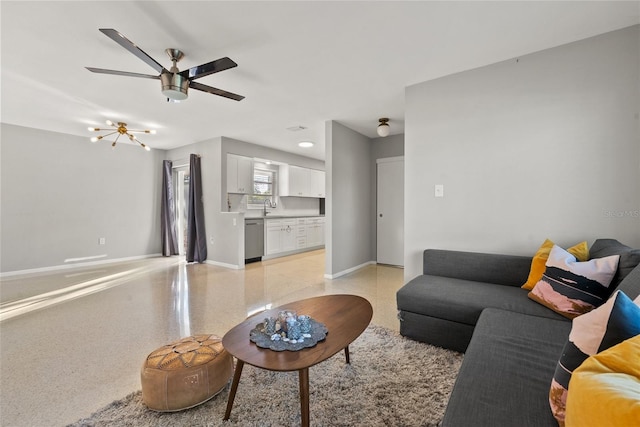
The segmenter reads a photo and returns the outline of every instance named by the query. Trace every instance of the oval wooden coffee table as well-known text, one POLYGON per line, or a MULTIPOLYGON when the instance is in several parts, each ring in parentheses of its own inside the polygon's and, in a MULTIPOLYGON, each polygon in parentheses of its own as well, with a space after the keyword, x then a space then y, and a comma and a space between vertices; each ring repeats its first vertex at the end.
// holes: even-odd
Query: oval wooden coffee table
POLYGON ((273 371, 298 371, 302 426, 309 426, 309 375, 308 368, 329 358, 344 349, 346 359, 346 363, 350 363, 348 347, 368 326, 373 314, 372 306, 366 299, 353 295, 327 295, 294 302, 256 314, 233 328, 223 336, 222 344, 229 353, 237 358, 237 363, 225 413, 224 420, 229 419, 244 364, 247 363, 253 366, 273 371), (328 332, 325 340, 319 342, 313 347, 295 351, 276 351, 259 347, 249 339, 250 331, 266 317, 276 317, 280 310, 295 310, 298 315, 304 314, 326 325, 328 332))

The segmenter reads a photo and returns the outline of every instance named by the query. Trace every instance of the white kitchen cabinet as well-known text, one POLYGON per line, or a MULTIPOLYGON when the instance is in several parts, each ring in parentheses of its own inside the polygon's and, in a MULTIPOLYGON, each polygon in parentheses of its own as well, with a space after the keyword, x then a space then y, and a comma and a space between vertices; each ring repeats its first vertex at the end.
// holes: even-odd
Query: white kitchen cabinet
POLYGON ((265 237, 266 255, 271 255, 283 252, 293 251, 297 249, 297 227, 295 219, 279 219, 269 220, 266 221, 265 237))
POLYGON ((249 194, 253 194, 253 159, 247 157, 230 154, 227 154, 227 193, 249 194))
POLYGON ((324 218, 311 218, 307 219, 306 226, 307 247, 315 247, 324 245, 325 241, 325 222, 324 218))
POLYGON ((271 255, 282 252, 281 233, 282 230, 281 221, 271 220, 266 221, 267 224, 265 228, 265 255, 271 255))
POLYGON ((325 219, 322 217, 307 217, 299 218, 274 218, 265 220, 265 257, 272 258, 297 252, 301 252, 310 248, 317 248, 323 246, 325 242, 324 232, 325 228, 325 219))
POLYGON ((310 169, 308 171, 309 177, 309 190, 312 197, 325 198, 325 172, 320 170, 310 169))
POLYGON ((299 197, 311 197, 318 198, 325 197, 325 171, 316 170, 292 165, 280 165, 280 171, 279 192, 282 197, 292 196, 299 197))
POLYGON ((296 226, 297 230, 296 235, 297 236, 296 249, 303 249, 307 247, 307 237, 306 218, 298 218, 296 226))

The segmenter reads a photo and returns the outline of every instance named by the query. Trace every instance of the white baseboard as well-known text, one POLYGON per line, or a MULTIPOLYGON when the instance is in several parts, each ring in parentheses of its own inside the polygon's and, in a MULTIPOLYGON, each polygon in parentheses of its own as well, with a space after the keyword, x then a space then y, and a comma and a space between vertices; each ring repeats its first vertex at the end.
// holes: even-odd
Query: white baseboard
POLYGON ((43 273, 56 271, 77 268, 85 267, 130 261, 148 258, 161 257, 161 252, 156 254, 153 254, 129 257, 96 261, 73 263, 61 265, 37 268, 4 272, 0 273, 0 278, 10 277, 27 274, 43 273))
POLYGON ((324 278, 332 280, 360 269, 373 264, 377 264, 376 261, 370 261, 357 266, 356 266, 340 272, 333 274, 326 274, 325 273, 324 278))
POLYGON ((209 260, 205 260, 205 264, 217 266, 225 268, 233 269, 237 270, 244 269, 244 265, 241 266, 232 264, 225 263, 209 260))

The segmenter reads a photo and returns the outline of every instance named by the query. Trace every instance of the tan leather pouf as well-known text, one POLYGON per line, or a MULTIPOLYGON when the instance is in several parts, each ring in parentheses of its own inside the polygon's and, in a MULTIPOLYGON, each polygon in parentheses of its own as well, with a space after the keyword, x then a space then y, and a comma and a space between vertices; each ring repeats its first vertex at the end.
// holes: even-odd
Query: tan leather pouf
POLYGON ((223 347, 221 338, 214 335, 199 335, 184 338, 164 346, 152 352, 144 362, 141 372, 142 394, 143 400, 149 409, 157 411, 177 411, 193 407, 205 402, 221 391, 228 383, 233 373, 233 358, 223 347))

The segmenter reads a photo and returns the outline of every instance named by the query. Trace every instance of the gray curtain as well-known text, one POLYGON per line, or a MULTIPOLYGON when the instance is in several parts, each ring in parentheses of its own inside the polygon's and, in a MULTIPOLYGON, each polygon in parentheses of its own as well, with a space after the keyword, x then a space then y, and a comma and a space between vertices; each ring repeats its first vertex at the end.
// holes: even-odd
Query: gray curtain
POLYGON ((190 174, 188 207, 187 248, 186 258, 187 262, 197 262, 201 263, 205 261, 207 257, 207 250, 203 203, 202 198, 203 196, 201 174, 200 157, 195 154, 190 154, 190 174))
POLYGON ((161 226, 162 252, 163 256, 169 256, 179 254, 176 234, 175 213, 175 204, 172 175, 172 162, 165 160, 163 164, 162 193, 161 210, 161 226))

